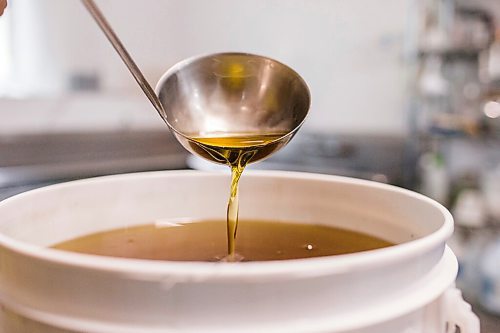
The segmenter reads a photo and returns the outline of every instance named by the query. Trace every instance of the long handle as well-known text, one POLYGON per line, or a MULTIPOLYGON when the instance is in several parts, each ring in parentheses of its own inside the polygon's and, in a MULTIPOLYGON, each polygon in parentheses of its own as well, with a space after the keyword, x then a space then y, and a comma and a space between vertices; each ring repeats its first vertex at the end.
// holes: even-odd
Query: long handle
POLYGON ((102 13, 96 5, 93 0, 82 0, 82 2, 113 46, 141 88, 165 122, 167 117, 167 116, 158 97, 132 58, 105 18, 102 13))

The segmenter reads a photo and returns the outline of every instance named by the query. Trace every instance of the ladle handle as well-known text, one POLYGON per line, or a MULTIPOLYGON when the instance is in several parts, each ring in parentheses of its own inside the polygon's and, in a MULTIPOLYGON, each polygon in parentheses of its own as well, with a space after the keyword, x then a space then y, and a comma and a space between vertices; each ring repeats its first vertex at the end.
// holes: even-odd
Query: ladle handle
POLYGON ((153 105, 163 119, 166 121, 166 114, 158 97, 126 49, 99 9, 96 5, 93 0, 82 0, 82 2, 99 26, 113 46, 139 85, 153 105))

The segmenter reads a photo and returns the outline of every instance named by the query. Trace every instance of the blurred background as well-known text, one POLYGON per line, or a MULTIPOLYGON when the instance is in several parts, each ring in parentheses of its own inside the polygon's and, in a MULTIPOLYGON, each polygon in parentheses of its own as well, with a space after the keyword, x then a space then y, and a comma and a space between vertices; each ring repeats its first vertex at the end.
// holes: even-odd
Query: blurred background
MULTIPOLYGON (((152 84, 173 64, 188 57, 214 52, 239 51, 262 54, 284 62, 299 72, 310 85, 313 101, 308 121, 288 147, 253 168, 307 171, 349 176, 389 183, 419 191, 441 202, 453 212, 457 226, 451 245, 461 261, 458 284, 483 318, 484 332, 498 332, 500 310, 500 2, 496 0, 351 0, 257 0, 251 1, 203 0, 99 0, 98 4, 152 84)), ((188 168, 213 169, 210 164, 189 156, 176 142, 80 2, 76 0, 10 0, 6 12, 0 19, 0 199, 31 188, 71 179, 126 172, 188 168)))

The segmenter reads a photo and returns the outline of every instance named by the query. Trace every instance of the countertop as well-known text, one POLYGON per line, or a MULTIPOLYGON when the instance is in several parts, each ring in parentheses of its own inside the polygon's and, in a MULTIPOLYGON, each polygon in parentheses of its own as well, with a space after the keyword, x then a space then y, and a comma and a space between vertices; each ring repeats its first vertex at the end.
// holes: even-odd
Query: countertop
POLYGON ((35 134, 16 136, 0 136, 0 188, 6 188, 48 182, 76 179, 95 176, 120 173, 158 170, 181 169, 187 167, 186 160, 188 154, 166 129, 155 131, 130 131, 46 134, 35 134))

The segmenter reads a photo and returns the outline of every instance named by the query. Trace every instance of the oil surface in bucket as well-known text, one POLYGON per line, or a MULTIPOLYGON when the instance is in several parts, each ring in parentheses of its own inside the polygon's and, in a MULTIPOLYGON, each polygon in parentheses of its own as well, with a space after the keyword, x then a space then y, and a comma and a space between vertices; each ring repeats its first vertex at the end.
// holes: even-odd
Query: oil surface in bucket
MULTIPOLYGON (((141 259, 187 261, 219 261, 226 256, 226 252, 224 236, 225 221, 199 221, 178 224, 172 223, 164 223, 150 224, 117 229, 88 235, 55 245, 54 248, 58 249, 90 254, 141 259)), ((241 231, 236 250, 242 257, 244 261, 258 261, 295 259, 352 253, 386 247, 394 244, 366 234, 343 229, 319 225, 289 223, 266 221, 257 221, 243 220, 240 224, 241 231)))

